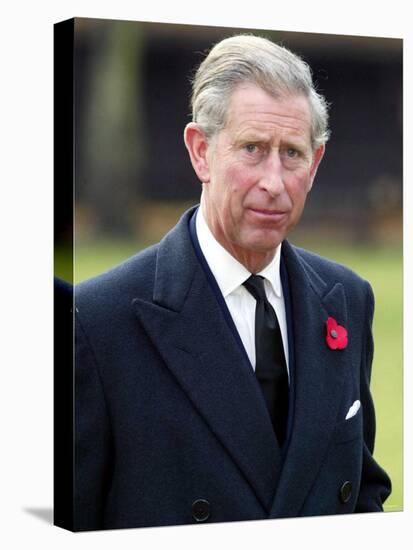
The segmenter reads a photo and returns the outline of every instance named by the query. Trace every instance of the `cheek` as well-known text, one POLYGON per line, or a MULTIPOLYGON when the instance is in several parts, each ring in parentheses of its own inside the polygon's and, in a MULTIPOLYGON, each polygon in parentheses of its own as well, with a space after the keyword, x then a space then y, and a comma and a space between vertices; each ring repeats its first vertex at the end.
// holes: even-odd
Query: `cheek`
POLYGON ((243 166, 234 165, 227 169, 226 178, 226 191, 231 194, 231 199, 235 199, 236 202, 242 202, 250 190, 250 189, 254 187, 255 180, 253 175, 249 169, 243 166))
POLYGON ((220 194, 216 199, 219 201, 222 219, 222 223, 226 228, 226 232, 233 237, 238 234, 242 227, 245 213, 244 208, 245 201, 248 191, 251 187, 250 182, 250 178, 246 170, 237 165, 233 165, 226 168, 225 173, 221 179, 222 187, 221 185, 220 194))
POLYGON ((307 171, 301 175, 297 174, 289 180, 286 186, 287 191, 294 205, 299 208, 302 207, 305 202, 308 193, 310 189, 310 179, 307 171))

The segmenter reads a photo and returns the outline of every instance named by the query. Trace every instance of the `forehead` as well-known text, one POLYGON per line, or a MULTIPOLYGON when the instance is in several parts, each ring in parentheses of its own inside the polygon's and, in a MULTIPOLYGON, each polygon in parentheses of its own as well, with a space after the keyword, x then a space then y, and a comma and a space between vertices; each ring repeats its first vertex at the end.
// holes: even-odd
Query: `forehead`
POLYGON ((231 95, 228 108, 225 128, 232 133, 241 134, 255 131, 260 132, 274 132, 311 138, 311 116, 308 101, 304 96, 299 94, 285 95, 275 98, 256 85, 248 83, 238 86, 231 95))

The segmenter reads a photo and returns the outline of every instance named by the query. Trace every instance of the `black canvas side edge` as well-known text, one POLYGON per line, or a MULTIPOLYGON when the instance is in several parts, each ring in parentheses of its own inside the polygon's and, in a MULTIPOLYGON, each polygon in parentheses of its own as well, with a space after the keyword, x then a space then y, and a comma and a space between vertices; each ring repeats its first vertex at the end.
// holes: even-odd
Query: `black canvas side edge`
POLYGON ((70 530, 74 528, 74 397, 73 352, 73 229, 74 209, 73 198, 74 164, 74 37, 75 20, 72 19, 54 24, 54 218, 55 275, 54 284, 54 473, 54 516, 53 521, 55 525, 70 530), (62 262, 66 268, 62 277, 62 262))

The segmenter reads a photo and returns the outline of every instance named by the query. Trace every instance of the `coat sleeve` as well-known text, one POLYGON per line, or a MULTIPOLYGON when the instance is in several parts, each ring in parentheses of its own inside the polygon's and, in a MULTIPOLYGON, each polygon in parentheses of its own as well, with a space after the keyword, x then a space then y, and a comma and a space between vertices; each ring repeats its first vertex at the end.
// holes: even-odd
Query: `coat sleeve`
POLYGON ((375 434, 375 415, 372 397, 370 390, 371 371, 372 367, 373 351, 372 323, 374 311, 374 298, 371 286, 367 283, 367 288, 365 333, 364 342, 364 350, 361 368, 361 376, 360 385, 361 401, 363 405, 363 417, 364 421, 363 430, 364 439, 363 448, 363 461, 361 483, 359 495, 355 512, 369 512, 382 511, 384 502, 391 492, 391 483, 390 479, 386 473, 377 463, 373 457, 375 434))
POLYGON ((78 314, 76 314, 75 337, 75 475, 74 530, 94 530, 103 528, 105 500, 109 488, 112 457, 110 421, 102 383, 93 351, 88 341, 86 334, 81 325, 78 314))

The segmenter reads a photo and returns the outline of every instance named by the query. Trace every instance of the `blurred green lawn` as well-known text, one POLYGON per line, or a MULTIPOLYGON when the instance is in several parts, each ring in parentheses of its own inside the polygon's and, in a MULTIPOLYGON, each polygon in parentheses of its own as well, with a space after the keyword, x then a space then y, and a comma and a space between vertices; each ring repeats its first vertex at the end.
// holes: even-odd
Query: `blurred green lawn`
MULTIPOLYGON (((402 273, 402 246, 375 246, 332 245, 324 244, 308 247, 314 251, 346 265, 371 282, 376 297, 376 309, 374 324, 375 354, 372 381, 372 390, 376 404, 377 427, 375 457, 392 478, 393 492, 385 504, 385 511, 398 511, 403 509, 403 483, 402 474, 403 464, 402 419, 403 403, 402 338, 403 320, 402 273)), ((145 245, 130 241, 105 241, 93 245, 76 246, 74 281, 78 282, 102 272, 132 255, 145 245)), ((71 269, 69 260, 64 254, 57 252, 55 258, 56 273, 67 280, 71 280, 71 269)))

